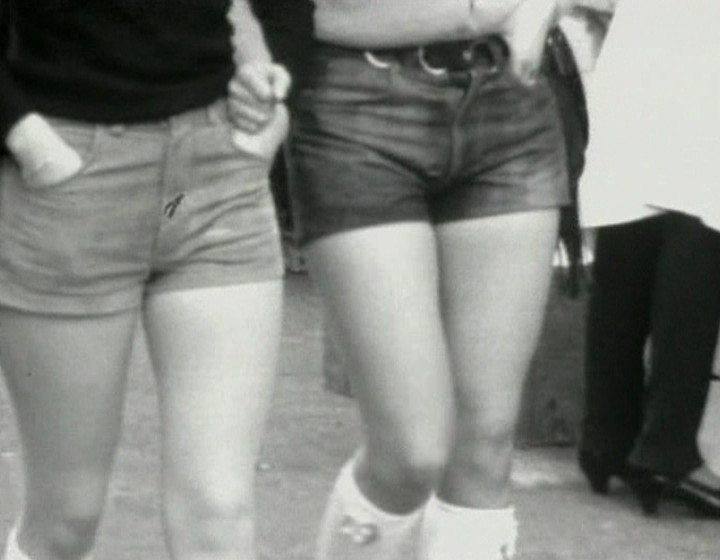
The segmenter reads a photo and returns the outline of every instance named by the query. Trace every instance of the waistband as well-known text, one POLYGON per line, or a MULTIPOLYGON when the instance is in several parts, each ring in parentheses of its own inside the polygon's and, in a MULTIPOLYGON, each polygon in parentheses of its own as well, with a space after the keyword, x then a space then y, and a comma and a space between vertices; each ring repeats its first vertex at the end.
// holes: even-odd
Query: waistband
POLYGON ((215 125, 230 122, 228 100, 224 96, 208 105, 185 111, 162 119, 138 122, 89 122, 53 116, 47 118, 52 125, 63 127, 98 127, 107 129, 111 133, 120 133, 126 131, 144 131, 151 132, 173 130, 215 125))
POLYGON ((505 68, 510 54, 509 47, 500 35, 489 35, 477 39, 435 43, 391 48, 364 50, 318 41, 317 46, 323 51, 340 54, 362 55, 372 64, 379 67, 388 66, 391 61, 418 68, 431 75, 436 76, 468 71, 476 68, 480 68, 489 72, 500 72, 505 68))

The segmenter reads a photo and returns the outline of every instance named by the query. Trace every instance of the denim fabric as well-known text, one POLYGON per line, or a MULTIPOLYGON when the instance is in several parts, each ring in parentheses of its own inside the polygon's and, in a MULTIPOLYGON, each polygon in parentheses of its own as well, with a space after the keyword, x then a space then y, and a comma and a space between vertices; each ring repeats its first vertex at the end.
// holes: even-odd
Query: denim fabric
POLYGON ((555 99, 544 76, 532 87, 521 85, 505 67, 496 72, 482 65, 468 71, 437 75, 383 53, 371 58, 361 51, 324 45, 317 47, 313 62, 296 99, 291 137, 292 195, 301 242, 354 228, 408 220, 429 220, 435 223, 559 206, 568 203, 567 177, 563 136, 555 99))
POLYGON ((30 311, 75 315, 113 312, 138 306, 146 293, 206 287, 277 278, 282 275, 282 259, 275 213, 268 184, 269 161, 256 155, 242 152, 233 141, 225 103, 221 101, 206 108, 190 111, 159 122, 127 125, 98 125, 51 118, 52 127, 82 156, 84 164, 79 173, 64 182, 47 187, 33 187, 24 181, 14 160, 3 158, 0 170, 0 304, 30 311))

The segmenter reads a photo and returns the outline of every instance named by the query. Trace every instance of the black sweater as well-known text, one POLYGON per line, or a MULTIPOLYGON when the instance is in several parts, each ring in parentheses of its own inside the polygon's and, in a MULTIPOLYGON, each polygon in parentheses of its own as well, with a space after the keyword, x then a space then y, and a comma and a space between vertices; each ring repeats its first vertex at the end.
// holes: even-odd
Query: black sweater
POLYGON ((24 114, 33 111, 48 115, 93 122, 132 122, 157 119, 209 103, 226 93, 228 83, 234 71, 231 38, 232 29, 227 16, 231 0, 0 0, 2 4, 10 2, 10 41, 0 60, 0 139, 4 140, 9 130, 24 114))
POLYGON ((276 60, 286 66, 293 77, 294 91, 301 86, 306 75, 314 43, 313 36, 313 15, 314 5, 312 0, 252 0, 252 5, 259 20, 263 26, 266 38, 270 48, 276 60))

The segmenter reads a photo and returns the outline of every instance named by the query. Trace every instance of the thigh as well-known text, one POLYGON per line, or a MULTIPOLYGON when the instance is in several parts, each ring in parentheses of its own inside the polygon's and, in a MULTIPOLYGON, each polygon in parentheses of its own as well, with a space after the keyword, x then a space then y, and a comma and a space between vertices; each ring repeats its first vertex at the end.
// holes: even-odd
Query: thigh
POLYGON ((230 286, 160 293, 149 297, 145 309, 145 321, 150 351, 158 379, 163 435, 164 482, 166 489, 188 495, 216 490, 220 499, 236 500, 239 492, 249 491, 276 370, 281 322, 282 284, 279 280, 230 286))
POLYGON ((542 324, 551 275, 551 260, 556 242, 558 210, 544 210, 450 223, 438 228, 442 300, 446 329, 455 379, 459 418, 462 425, 504 429, 515 420, 519 407, 522 385, 542 324))
POLYGON ((135 312, 92 318, 72 318, 30 314, 0 307, 0 359, 10 393, 17 415, 24 455, 28 506, 35 514, 67 507, 68 501, 76 508, 98 509, 103 499, 120 428, 125 380, 137 317, 135 312))
POLYGON ((336 337, 348 363, 351 380, 367 429, 369 451, 402 452, 404 443, 422 438, 443 438, 449 407, 449 374, 438 300, 436 244, 433 229, 426 223, 415 222, 374 227, 328 236, 309 245, 307 252, 311 271, 326 304, 330 328, 336 337))

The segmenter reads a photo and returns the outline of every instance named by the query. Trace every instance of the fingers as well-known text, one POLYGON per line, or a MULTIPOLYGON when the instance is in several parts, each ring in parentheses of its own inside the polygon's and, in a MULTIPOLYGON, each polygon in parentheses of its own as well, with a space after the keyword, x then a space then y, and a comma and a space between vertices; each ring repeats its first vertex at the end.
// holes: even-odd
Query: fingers
POLYGON ((276 64, 264 62, 253 62, 244 64, 240 67, 236 76, 230 84, 230 116, 237 128, 249 133, 256 133, 268 124, 275 114, 276 105, 285 100, 291 86, 291 77, 285 68, 276 64))
POLYGON ((521 42, 509 42, 509 46, 511 53, 511 57, 509 63, 511 71, 520 82, 525 85, 530 87, 535 85, 540 71, 542 52, 544 48, 544 40, 538 43, 528 44, 521 42))
POLYGON ((528 87, 532 87, 536 85, 541 69, 542 53, 544 42, 537 50, 533 49, 532 51, 512 58, 510 63, 512 72, 521 83, 528 87))
POLYGON ((265 103, 271 103, 274 99, 274 94, 270 80, 267 65, 258 63, 245 63, 239 69, 237 75, 238 80, 257 101, 265 103))
POLYGON ((82 167, 82 159, 74 149, 66 143, 63 139, 44 118, 36 114, 30 114, 17 123, 9 135, 7 144, 15 159, 20 167, 22 175, 29 186, 48 186, 62 182, 76 174, 82 167))
POLYGON ((259 99, 242 83, 237 80, 233 80, 230 84, 229 91, 229 116, 235 126, 250 133, 256 132, 266 125, 273 116, 275 103, 270 101, 264 101, 259 99))
POLYGON ((249 93, 259 101, 267 103, 282 101, 286 98, 291 84, 291 79, 289 74, 283 66, 272 63, 260 62, 250 62, 242 65, 238 72, 238 81, 247 89, 249 93))
POLYGON ((60 137, 53 129, 49 128, 44 136, 38 137, 37 150, 26 159, 25 163, 21 165, 23 178, 28 186, 45 187, 61 183, 77 174, 83 166, 83 162, 79 154, 60 137))
POLYGON ((536 83, 540 70, 546 37, 557 16, 557 0, 525 0, 509 19, 506 37, 511 52, 510 69, 523 84, 531 86, 536 83))
POLYGON ((256 133, 249 133, 245 130, 238 127, 233 131, 233 141, 240 150, 244 152, 253 154, 262 159, 270 161, 274 156, 278 148, 287 135, 289 124, 289 117, 287 109, 284 104, 277 104, 275 113, 272 118, 262 130, 256 133))
POLYGON ((83 166, 82 160, 76 151, 62 141, 62 146, 58 146, 57 151, 50 157, 36 164, 34 168, 23 168, 22 174, 27 185, 34 187, 46 187, 59 184, 71 178, 77 174, 83 166))
POLYGON ((290 74, 283 66, 277 65, 273 65, 270 75, 270 80, 272 84, 273 93, 276 100, 285 100, 289 92, 292 82, 290 74))

